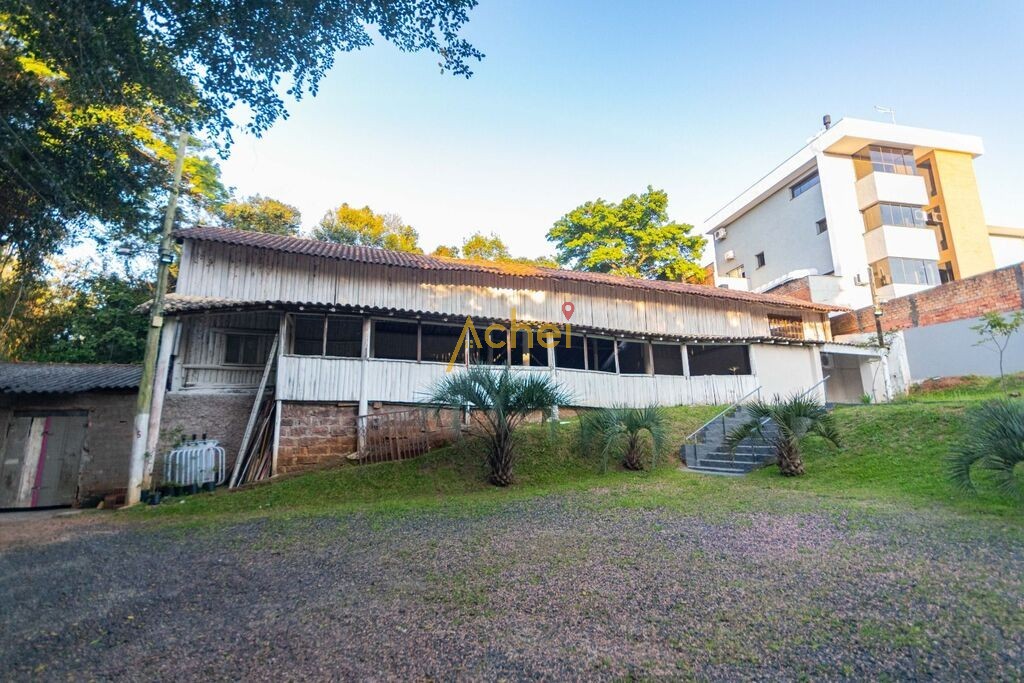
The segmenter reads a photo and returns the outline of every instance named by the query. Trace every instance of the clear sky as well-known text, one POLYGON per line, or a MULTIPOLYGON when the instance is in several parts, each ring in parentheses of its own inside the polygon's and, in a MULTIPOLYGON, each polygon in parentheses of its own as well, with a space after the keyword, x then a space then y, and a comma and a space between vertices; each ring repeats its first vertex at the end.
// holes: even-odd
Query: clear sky
POLYGON ((696 225, 797 149, 820 128, 822 114, 885 119, 872 108, 877 103, 895 108, 898 123, 981 135, 987 151, 975 164, 988 223, 1023 227, 1024 2, 683 2, 485 0, 473 11, 464 35, 487 55, 469 80, 439 74, 436 57, 426 53, 408 55, 383 42, 362 51, 340 56, 316 97, 290 104, 291 116, 259 139, 239 133, 230 158, 222 164, 225 181, 244 195, 262 193, 300 207, 307 230, 331 207, 342 202, 400 214, 420 232, 420 242, 428 251, 440 243, 457 243, 476 230, 499 233, 517 255, 534 256, 553 252, 544 235, 557 218, 583 202, 600 197, 615 201, 650 184, 668 191, 672 218, 696 225))

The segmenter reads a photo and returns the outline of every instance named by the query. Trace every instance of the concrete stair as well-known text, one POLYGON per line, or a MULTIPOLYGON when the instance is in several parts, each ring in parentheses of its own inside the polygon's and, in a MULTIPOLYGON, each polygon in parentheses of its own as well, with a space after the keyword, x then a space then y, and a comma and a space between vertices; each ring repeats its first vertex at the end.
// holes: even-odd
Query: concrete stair
POLYGON ((690 470, 710 474, 739 476, 774 462, 775 458, 774 450, 767 440, 777 434, 777 428, 770 422, 763 427, 764 436, 754 435, 745 439, 732 451, 724 444, 726 436, 739 426, 749 421, 750 415, 741 405, 732 412, 717 419, 695 436, 696 443, 683 444, 680 455, 690 470))

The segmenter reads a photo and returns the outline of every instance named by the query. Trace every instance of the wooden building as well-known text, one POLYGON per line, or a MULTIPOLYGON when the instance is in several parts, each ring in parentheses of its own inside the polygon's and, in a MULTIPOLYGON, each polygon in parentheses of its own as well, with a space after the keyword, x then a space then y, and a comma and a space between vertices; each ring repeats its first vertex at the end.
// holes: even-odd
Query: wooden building
POLYGON ((274 401, 274 472, 302 469, 356 450, 358 417, 417 404, 450 366, 474 362, 550 374, 574 396, 574 406, 726 404, 760 388, 768 394, 809 388, 822 379, 820 347, 829 340, 828 315, 835 307, 794 299, 674 282, 649 281, 515 264, 467 261, 201 226, 175 233, 183 250, 175 293, 167 296, 155 410, 160 410, 161 451, 181 436, 205 434, 222 442, 231 456, 239 447, 261 382, 274 401), (462 331, 469 318, 480 342, 462 331), (567 301, 572 303, 571 320, 564 316, 567 301))

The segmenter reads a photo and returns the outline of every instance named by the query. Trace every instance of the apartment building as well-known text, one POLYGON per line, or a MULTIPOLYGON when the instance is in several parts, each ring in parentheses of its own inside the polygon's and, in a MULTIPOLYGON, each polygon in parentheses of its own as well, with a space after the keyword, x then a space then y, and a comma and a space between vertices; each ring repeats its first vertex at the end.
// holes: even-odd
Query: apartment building
POLYGON ((811 301, 859 308, 872 303, 871 284, 881 300, 907 295, 944 283, 989 271, 1024 252, 1024 231, 987 226, 972 164, 984 151, 980 137, 873 121, 845 118, 819 132, 803 147, 709 218, 703 227, 714 243, 716 285, 765 293, 805 277, 811 301), (994 243, 1001 257, 994 257, 994 243))

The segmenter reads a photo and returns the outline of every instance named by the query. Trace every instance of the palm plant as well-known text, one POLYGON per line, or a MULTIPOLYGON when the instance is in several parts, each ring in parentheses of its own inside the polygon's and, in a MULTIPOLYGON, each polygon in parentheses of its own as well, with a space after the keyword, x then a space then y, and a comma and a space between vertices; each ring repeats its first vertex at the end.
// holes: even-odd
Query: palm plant
POLYGON ((995 485, 1004 493, 1019 496, 1021 492, 1015 473, 1015 467, 1024 461, 1024 400, 999 399, 985 402, 967 411, 963 442, 947 461, 950 479, 963 491, 973 491, 972 470, 975 465, 992 473, 995 485))
POLYGON ((513 372, 506 368, 501 371, 481 366, 472 366, 467 369, 446 375, 432 389, 428 402, 437 406, 460 409, 467 406, 480 411, 481 418, 474 422, 473 430, 487 443, 487 461, 490 482, 498 486, 507 486, 513 483, 512 469, 516 458, 516 430, 530 414, 538 411, 548 418, 556 406, 569 403, 570 397, 547 373, 513 372))
POLYGON ((623 466, 630 470, 643 470, 643 455, 649 448, 652 458, 652 468, 656 466, 657 453, 665 449, 668 437, 667 418, 663 409, 654 405, 643 408, 618 407, 602 409, 584 414, 581 418, 581 426, 583 441, 588 450, 596 450, 601 454, 603 470, 607 470, 609 455, 614 454, 622 458, 623 466))
POLYGON ((744 407, 750 419, 727 435, 725 443, 733 451, 743 440, 756 435, 768 442, 774 449, 780 473, 784 476, 799 476, 805 473, 801 449, 802 442, 809 435, 819 436, 837 447, 842 444, 833 416, 822 403, 811 397, 800 395, 794 395, 786 399, 776 396, 770 401, 758 400, 744 407))

